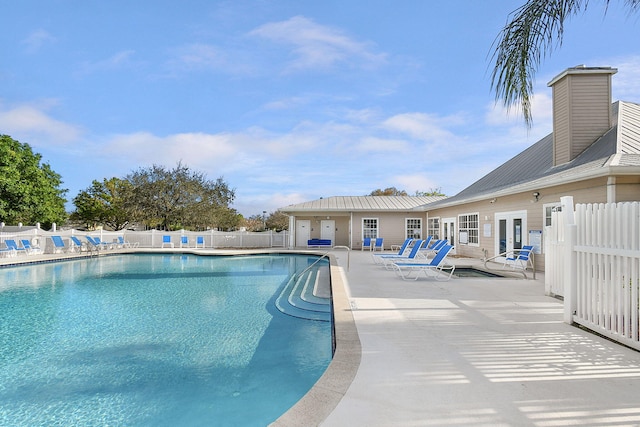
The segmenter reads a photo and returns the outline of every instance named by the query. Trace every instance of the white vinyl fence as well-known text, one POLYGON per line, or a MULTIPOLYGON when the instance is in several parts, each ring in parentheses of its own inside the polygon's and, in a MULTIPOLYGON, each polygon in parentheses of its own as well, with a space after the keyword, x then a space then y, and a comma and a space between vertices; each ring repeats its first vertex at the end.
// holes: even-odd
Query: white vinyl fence
POLYGON ((204 248, 223 249, 278 248, 285 248, 288 243, 288 231, 278 232, 269 231, 263 232, 225 232, 208 230, 201 232, 193 232, 184 230, 168 232, 155 230, 145 231, 130 231, 124 230, 117 232, 100 230, 88 232, 73 230, 46 231, 37 227, 0 227, 0 249, 5 247, 5 240, 10 239, 14 240, 20 245, 21 239, 28 239, 32 245, 40 247, 46 253, 54 253, 54 246, 50 236, 61 236, 66 247, 72 247, 70 236, 77 236, 83 243, 87 243, 86 236, 99 237, 101 241, 109 243, 116 242, 120 236, 129 243, 141 248, 163 248, 163 236, 169 236, 174 248, 190 248, 203 247, 202 245, 197 245, 198 237, 204 241, 204 248), (187 239, 183 243, 183 237, 187 239))
POLYGON ((547 293, 564 296, 565 312, 565 321, 578 323, 596 332, 634 348, 640 350, 639 324, 640 320, 640 202, 601 204, 577 204, 574 212, 572 198, 563 198, 563 218, 557 226, 552 224, 548 247, 545 276, 547 293), (553 239, 554 233, 563 235, 562 239, 553 239))

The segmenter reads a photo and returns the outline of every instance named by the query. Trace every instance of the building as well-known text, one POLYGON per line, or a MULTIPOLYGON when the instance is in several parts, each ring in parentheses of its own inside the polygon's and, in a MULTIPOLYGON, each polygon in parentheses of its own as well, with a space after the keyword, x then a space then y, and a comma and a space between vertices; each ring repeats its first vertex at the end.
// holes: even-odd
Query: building
MULTIPOLYGON (((356 202, 362 209, 354 209, 355 203, 328 203, 339 198, 332 198, 280 208, 291 216, 292 246, 302 246, 298 237, 298 221, 310 221, 310 237, 317 237, 314 232, 322 231, 322 222, 319 230, 313 227, 313 219, 339 216, 344 219, 335 228, 335 244, 359 249, 363 237, 382 237, 392 245, 402 241, 407 237, 432 235, 452 241, 457 254, 473 257, 491 257, 533 243, 536 253, 543 253, 544 230, 551 220, 551 212, 560 208, 560 197, 570 195, 576 203, 602 203, 640 200, 640 104, 621 101, 612 103, 611 94, 612 76, 618 71, 614 68, 578 66, 565 70, 549 82, 553 95, 553 132, 452 197, 426 201, 396 200, 386 202, 367 203, 361 196, 356 202)), ((537 256, 536 267, 544 270, 544 257, 537 256)))

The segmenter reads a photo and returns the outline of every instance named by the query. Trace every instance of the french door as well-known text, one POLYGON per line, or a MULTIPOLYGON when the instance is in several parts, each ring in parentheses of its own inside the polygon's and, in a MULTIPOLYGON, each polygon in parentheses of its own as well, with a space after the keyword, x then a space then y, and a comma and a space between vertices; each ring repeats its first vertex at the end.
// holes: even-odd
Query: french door
MULTIPOLYGON (((527 215, 526 211, 516 211, 512 212, 495 213, 497 228, 495 247, 495 255, 498 255, 511 252, 515 250, 520 249, 526 244, 527 222, 527 215)), ((505 259, 503 257, 497 259, 505 259)))

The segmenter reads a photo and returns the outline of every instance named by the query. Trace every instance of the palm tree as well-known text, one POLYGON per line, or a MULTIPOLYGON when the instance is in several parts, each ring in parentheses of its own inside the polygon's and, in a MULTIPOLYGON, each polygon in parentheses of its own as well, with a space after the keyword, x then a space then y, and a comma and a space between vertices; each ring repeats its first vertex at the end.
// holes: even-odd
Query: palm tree
MULTIPOLYGON (((519 103, 526 125, 530 128, 532 121, 530 100, 533 90, 533 82, 535 73, 543 58, 552 52, 553 48, 561 45, 565 21, 571 16, 586 11, 589 0, 528 0, 525 4, 511 13, 509 21, 501 31, 493 45, 494 52, 492 58, 496 62, 491 77, 491 87, 495 92, 497 102, 500 98, 507 109, 519 103)), ((624 0, 631 13, 640 12, 640 0, 624 0)), ((603 0, 608 5, 611 0, 603 0)))

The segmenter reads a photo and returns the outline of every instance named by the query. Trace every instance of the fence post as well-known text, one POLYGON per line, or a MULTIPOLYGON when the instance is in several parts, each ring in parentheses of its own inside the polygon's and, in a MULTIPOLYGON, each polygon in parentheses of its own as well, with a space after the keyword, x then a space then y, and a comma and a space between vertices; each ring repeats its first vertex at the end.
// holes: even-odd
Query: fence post
POLYGON ((564 321, 568 324, 573 324, 573 316, 577 308, 577 270, 576 253, 574 249, 577 242, 577 227, 575 223, 575 218, 573 200, 573 196, 562 196, 561 203, 564 220, 564 239, 565 261, 563 278, 564 284, 564 321))

